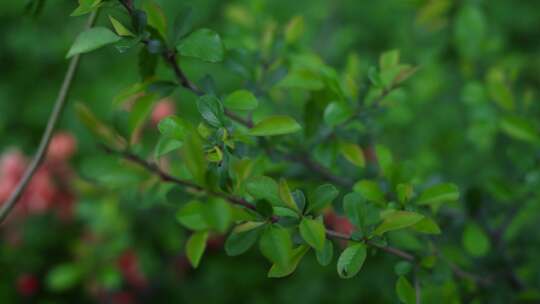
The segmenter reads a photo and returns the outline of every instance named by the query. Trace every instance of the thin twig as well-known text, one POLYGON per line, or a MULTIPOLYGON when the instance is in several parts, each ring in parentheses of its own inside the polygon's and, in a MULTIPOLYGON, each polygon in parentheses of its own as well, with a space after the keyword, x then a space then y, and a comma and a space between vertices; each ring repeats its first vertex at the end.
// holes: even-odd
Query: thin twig
MULTIPOLYGON (((147 161, 128 151, 119 151, 103 145, 103 148, 107 153, 117 155, 128 161, 138 165, 153 174, 159 176, 161 180, 179 185, 179 186, 191 188, 208 194, 209 195, 222 198, 234 204, 239 205, 252 210, 256 210, 254 205, 253 205, 243 198, 232 195, 222 192, 205 189, 205 188, 190 181, 177 178, 164 171, 156 165, 147 161)), ((402 258, 409 261, 415 261, 415 257, 408 253, 393 247, 379 245, 367 240, 362 240, 365 244, 402 258)), ((326 229, 326 234, 330 237, 337 239, 356 241, 348 235, 332 230, 326 229)), ((278 217, 273 217, 271 221, 275 222, 280 219, 278 217)))
MULTIPOLYGON (((14 207, 20 198, 35 173, 45 158, 52 135, 66 103, 67 97, 79 63, 81 55, 77 54, 71 59, 52 111, 41 139, 40 143, 31 163, 26 170, 21 180, 14 191, 10 195, 7 201, 2 206, 0 210, 0 224, 4 221, 10 212, 14 207)), ((97 10, 90 14, 85 29, 88 29, 92 27, 95 21, 97 14, 97 10)))

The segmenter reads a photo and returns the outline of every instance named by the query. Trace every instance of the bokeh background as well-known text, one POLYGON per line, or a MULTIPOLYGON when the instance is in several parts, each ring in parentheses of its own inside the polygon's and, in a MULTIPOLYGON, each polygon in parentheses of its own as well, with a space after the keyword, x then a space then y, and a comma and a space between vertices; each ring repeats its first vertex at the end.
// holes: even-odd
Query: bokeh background
MULTIPOLYGON (((540 1, 475 0, 330 0, 159 1, 165 12, 173 12, 187 5, 194 7, 195 23, 219 31, 229 48, 240 46, 252 51, 265 25, 271 22, 282 27, 297 14, 305 18, 304 44, 340 72, 355 55, 359 63, 359 75, 368 75, 368 67, 377 63, 379 54, 390 49, 400 49, 402 61, 419 65, 420 69, 394 97, 397 101, 377 117, 377 141, 389 147, 408 172, 424 180, 453 182, 460 186, 463 198, 440 215, 443 234, 437 240, 452 261, 476 273, 491 272, 515 275, 517 283, 505 275, 488 289, 448 280, 451 269, 441 269, 442 276, 425 289, 428 303, 505 303, 540 300, 540 266, 540 234, 537 227, 540 211, 540 173, 538 144, 501 131, 500 120, 510 114, 528 118, 538 134, 540 71, 540 1), (486 234, 499 233, 486 256, 472 257, 463 249, 462 233, 470 221, 482 223, 486 234)), ((139 80, 136 50, 121 54, 112 46, 84 56, 60 124, 56 155, 52 152, 26 198, 28 207, 17 218, 0 227, 0 303, 94 303, 399 303, 393 290, 395 258, 378 255, 352 280, 340 280, 333 266, 320 267, 310 254, 290 278, 275 280, 265 278, 268 265, 256 250, 239 257, 226 257, 221 237, 215 236, 199 270, 191 270, 182 252, 186 234, 174 218, 174 194, 144 195, 144 189, 128 190, 134 176, 114 167, 119 164, 103 154, 75 114, 74 103, 84 102, 97 116, 112 123, 124 118, 115 114, 112 98, 125 88, 139 80)), ((25 13, 25 1, 3 1, 0 5, 0 150, 4 172, 0 180, 0 202, 37 146, 67 66, 66 52, 85 22, 85 17, 68 17, 77 5, 76 1, 45 0, 42 7, 33 6, 25 13)), ((223 66, 186 60, 181 64, 193 80, 212 73, 220 90, 227 92, 243 85, 242 67, 231 73, 236 62, 231 59, 223 66)), ((179 89, 167 100, 169 109, 197 119, 193 94, 179 89)), ((120 12, 115 8, 104 8, 97 23, 109 26, 107 14, 120 12)), ((405 239, 402 248, 415 248, 415 239, 405 239)), ((150 121, 146 135, 159 134, 150 121)), ((160 62, 159 74, 173 76, 160 62)))

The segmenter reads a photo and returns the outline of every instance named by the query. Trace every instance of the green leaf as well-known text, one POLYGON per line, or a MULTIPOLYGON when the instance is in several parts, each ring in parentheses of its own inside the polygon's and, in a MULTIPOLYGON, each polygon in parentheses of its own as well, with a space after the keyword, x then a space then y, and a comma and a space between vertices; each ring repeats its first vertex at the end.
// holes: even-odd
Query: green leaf
POLYGON ((275 213, 274 208, 271 203, 266 200, 260 200, 255 203, 256 211, 256 212, 265 218, 269 218, 275 213))
POLYGON ((374 205, 367 202, 365 200, 359 193, 353 193, 348 194, 344 196, 343 201, 343 206, 345 213, 348 218, 354 225, 363 229, 378 222, 380 217, 378 209, 376 209, 374 205))
POLYGON ((221 233, 225 233, 231 223, 232 219, 232 211, 229 203, 228 203, 222 199, 216 198, 211 199, 204 205, 205 207, 204 217, 209 226, 214 229, 221 233))
POLYGON ((155 155, 156 157, 160 157, 171 152, 181 148, 183 144, 182 141, 167 137, 160 137, 160 138, 157 145, 156 144, 155 155))
POLYGON ((128 36, 135 37, 135 34, 134 34, 128 29, 119 21, 110 15, 109 14, 109 19, 116 33, 120 36, 128 36))
POLYGON ((272 205, 277 206, 283 205, 283 204, 279 196, 279 187, 277 183, 271 178, 266 176, 259 176, 249 180, 246 185, 246 189, 248 193, 256 199, 260 199, 265 200, 271 203, 272 205))
POLYGON ((403 205, 408 202, 410 201, 414 194, 414 190, 411 184, 405 183, 401 183, 396 186, 396 190, 399 203, 403 205))
POLYGON ((399 299, 402 303, 409 304, 415 304, 416 302, 416 294, 415 290, 409 282, 404 276, 400 276, 397 281, 395 289, 399 299))
POLYGON ((97 9, 102 4, 102 0, 79 0, 79 6, 69 15, 72 16, 80 16, 91 12, 97 9))
POLYGON ((182 37, 188 33, 191 30, 193 21, 193 9, 190 7, 184 7, 175 17, 172 29, 170 32, 169 40, 171 45, 177 45, 182 37))
POLYGON ((372 201, 378 203, 385 203, 385 195, 377 182, 369 180, 361 180, 355 184, 353 188, 355 192, 362 194, 367 200, 372 201))
POLYGON ((523 118, 515 116, 509 116, 503 118, 500 123, 501 130, 509 136, 515 139, 524 141, 532 143, 540 143, 540 134, 538 130, 532 122, 523 118))
POLYGON ((159 5, 155 2, 150 0, 146 0, 143 5, 143 7, 147 15, 148 20, 148 24, 156 29, 160 33, 163 38, 166 37, 167 29, 167 21, 164 13, 159 5))
POLYGON ((305 241, 312 247, 317 251, 321 251, 324 249, 325 241, 325 227, 321 221, 315 219, 311 219, 304 217, 300 223, 299 228, 300 234, 305 241))
MULTIPOLYGON (((247 230, 237 231, 236 229, 230 234, 225 243, 225 250, 228 256, 236 256, 241 254, 245 252, 255 244, 261 233, 261 229, 259 229, 262 223, 258 222, 255 222, 256 226, 251 229, 247 230)), ((250 223, 255 223, 253 222, 247 222, 250 223)))
POLYGON ((211 126, 218 128, 224 126, 224 110, 222 105, 219 99, 213 95, 205 95, 200 97, 197 101, 197 106, 200 113, 204 120, 211 126))
POLYGON ((297 132, 297 131, 301 130, 301 126, 292 118, 288 116, 277 115, 268 117, 257 123, 254 127, 250 129, 249 134, 253 136, 270 136, 279 135, 297 132))
POLYGON ((330 126, 336 126, 341 124, 347 121, 353 114, 353 110, 344 102, 332 102, 326 106, 325 110, 323 115, 325 123, 330 126))
POLYGON ((294 88, 308 90, 319 90, 324 88, 324 83, 320 75, 312 71, 305 69, 294 69, 289 72, 286 77, 281 80, 277 85, 278 87, 283 88, 294 88))
POLYGON ((412 226, 412 229, 419 232, 423 233, 432 234, 440 234, 441 232, 440 228, 434 220, 427 217, 425 217, 417 223, 412 226))
POLYGON ((488 237, 481 227, 476 224, 470 224, 466 225, 463 235, 462 239, 463 245, 467 252, 472 255, 476 257, 481 257, 487 254, 491 247, 490 241, 488 237))
POLYGON ((195 201, 191 201, 183 206, 177 213, 176 216, 177 220, 184 226, 189 229, 198 231, 202 230, 206 230, 209 228, 208 224, 205 219, 204 212, 205 214, 205 206, 201 202, 195 201))
POLYGON ((180 54, 187 57, 192 57, 209 62, 219 62, 223 60, 224 52, 223 44, 219 35, 215 32, 209 29, 199 29, 192 33, 181 41, 177 48, 180 54))
POLYGON ((90 52, 97 49, 109 44, 119 41, 121 38, 108 29, 104 27, 95 27, 80 33, 74 42, 67 54, 66 58, 69 58, 75 55, 90 52))
POLYGON ((151 112, 153 106, 155 101, 157 100, 156 96, 152 94, 148 94, 141 97, 137 99, 129 115, 128 121, 129 129, 130 134, 133 136, 136 131, 141 127, 151 112))
POLYGON ((479 57, 483 52, 483 44, 486 36, 487 28, 486 19, 482 11, 475 6, 471 5, 463 5, 460 10, 459 10, 455 19, 454 32, 455 39, 458 51, 466 58, 475 59, 479 57))
POLYGON ((332 240, 326 239, 325 242, 323 249, 319 251, 316 251, 316 256, 317 260, 321 266, 326 266, 330 264, 332 260, 334 251, 332 240))
POLYGON ((445 202, 455 201, 459 199, 459 191, 457 186, 453 184, 449 183, 443 183, 430 187, 423 191, 420 197, 416 203, 420 205, 432 205, 436 207, 445 202))
POLYGON ((54 267, 47 275, 46 280, 47 287, 52 291, 57 292, 61 292, 73 287, 81 281, 82 275, 80 267, 74 263, 66 263, 54 267))
POLYGON ((292 253, 292 243, 291 238, 289 233, 286 229, 274 224, 267 227, 264 231, 260 239, 259 244, 260 249, 263 255, 269 260, 275 264, 285 267, 287 266, 291 257, 292 253))
POLYGON ((308 211, 315 212, 319 212, 321 211, 331 204, 334 199, 338 196, 339 192, 335 186, 330 184, 325 184, 317 187, 311 196, 310 203, 308 211))
POLYGON ((353 243, 342 252, 338 259, 337 264, 337 269, 338 275, 342 278, 351 278, 355 276, 359 272, 362 267, 367 255, 367 253, 365 245, 360 243, 353 243))
POLYGON ((194 268, 197 268, 203 255, 206 248, 206 244, 208 236, 208 231, 198 231, 190 236, 187 242, 186 247, 186 255, 189 261, 194 268))
POLYGON ((389 231, 396 230, 408 227, 413 225, 424 219, 424 215, 413 212, 407 211, 394 211, 384 218, 383 222, 378 226, 374 232, 377 235, 381 235, 389 231))
POLYGON ((193 178, 198 184, 203 185, 206 183, 206 178, 207 164, 203 148, 202 140, 196 131, 191 131, 186 137, 183 145, 182 152, 183 160, 186 166, 191 174, 193 178))
POLYGON ((285 265, 275 263, 271 268, 268 273, 268 278, 277 278, 284 277, 294 272, 302 258, 308 251, 310 247, 302 245, 292 250, 291 256, 289 262, 285 265))
POLYGON ((279 195, 281 199, 281 201, 285 203, 290 209, 297 211, 299 211, 298 207, 295 202, 287 183, 285 179, 281 178, 279 184, 279 195))
POLYGON ((300 218, 300 216, 297 211, 295 211, 287 207, 273 207, 273 208, 275 215, 279 216, 280 217, 288 217, 298 219, 300 218))
POLYGON ((158 125, 158 129, 162 135, 171 138, 179 140, 183 140, 185 136, 188 126, 186 122, 180 118, 176 116, 168 116, 160 121, 158 125))
POLYGON ((296 16, 291 19, 291 20, 287 25, 285 29, 285 39, 288 44, 290 44, 294 43, 299 40, 299 39, 302 35, 304 32, 304 20, 302 16, 296 16))
POLYGON ((509 111, 513 111, 515 108, 515 99, 511 89, 509 85, 509 82, 503 70, 496 68, 492 68, 488 73, 486 79, 486 85, 490 96, 495 103, 503 109, 509 111))
POLYGON ((247 111, 256 109, 258 105, 258 101, 256 97, 249 91, 245 90, 237 90, 227 96, 224 101, 224 106, 233 110, 247 111))
POLYGON ((394 67, 399 63, 400 54, 399 50, 391 50, 381 54, 379 60, 379 65, 381 69, 382 70, 383 70, 394 67))
POLYGON ((97 118, 87 106, 81 103, 78 103, 75 105, 78 118, 93 135, 104 142, 114 147, 118 146, 121 141, 120 136, 105 124, 97 118))
POLYGON ((363 167, 365 166, 365 162, 362 150, 359 146, 353 143, 351 143, 341 142, 339 146, 341 152, 344 157, 350 162, 355 165, 359 167, 363 167))

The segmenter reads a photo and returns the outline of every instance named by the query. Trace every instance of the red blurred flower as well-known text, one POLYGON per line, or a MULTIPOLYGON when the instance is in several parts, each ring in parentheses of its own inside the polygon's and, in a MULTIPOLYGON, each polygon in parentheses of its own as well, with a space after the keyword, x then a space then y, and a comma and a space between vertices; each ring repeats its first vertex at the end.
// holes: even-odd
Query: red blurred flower
POLYGON ((22 274, 17 278, 16 285, 17 290, 19 294, 28 297, 33 295, 38 291, 39 287, 39 282, 35 275, 31 274, 22 274))
POLYGON ((73 156, 77 149, 77 144, 76 140, 71 133, 65 132, 58 132, 52 138, 48 148, 47 157, 48 160, 56 162, 59 161, 65 161, 73 156))
POLYGON ((162 119, 166 117, 174 114, 176 110, 176 107, 172 99, 170 99, 166 98, 159 101, 156 104, 151 115, 151 121, 153 125, 157 125, 162 119))
POLYGON ((118 258, 117 263, 123 276, 127 283, 138 289, 142 289, 146 288, 148 284, 147 280, 145 276, 140 269, 140 265, 138 257, 134 250, 128 249, 118 258))
POLYGON ((336 231, 350 236, 354 230, 355 228, 353 224, 349 221, 347 217, 337 215, 333 210, 329 210, 324 216, 325 225, 331 229, 336 231))

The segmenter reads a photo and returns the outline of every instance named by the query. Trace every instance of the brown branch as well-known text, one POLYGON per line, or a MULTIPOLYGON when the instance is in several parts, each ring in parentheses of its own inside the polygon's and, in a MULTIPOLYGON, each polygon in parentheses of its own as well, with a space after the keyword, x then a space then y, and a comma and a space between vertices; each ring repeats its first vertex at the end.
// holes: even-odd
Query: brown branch
MULTIPOLYGON (((0 223, 3 222, 19 200, 31 180, 33 176, 40 166, 45 158, 48 148, 51 139, 55 128, 67 101, 67 97, 77 70, 81 56, 81 54, 76 54, 70 61, 69 66, 60 89, 52 111, 47 123, 46 127, 37 150, 35 153, 31 163, 25 171, 21 180, 14 191, 10 195, 7 201, 6 200, 0 209, 0 223)), ((90 14, 86 23, 85 30, 91 28, 96 20, 97 10, 90 14)))
MULTIPOLYGON (((119 151, 103 145, 103 148, 107 153, 117 155, 126 160, 139 166, 153 174, 159 176, 162 181, 176 184, 180 186, 194 189, 208 194, 209 195, 222 198, 233 204, 242 206, 251 210, 256 210, 254 205, 253 205, 243 198, 232 195, 222 192, 205 189, 205 188, 190 181, 177 178, 164 171, 156 165, 147 161, 128 151, 119 151)), ((368 245, 399 257, 409 261, 415 261, 415 257, 408 253, 393 247, 378 245, 366 239, 362 241, 367 245, 368 245)), ((350 237, 351 236, 332 230, 326 229, 326 234, 330 237, 337 239, 356 241, 350 237)), ((279 217, 275 216, 272 219, 273 222, 279 221, 279 217)))

